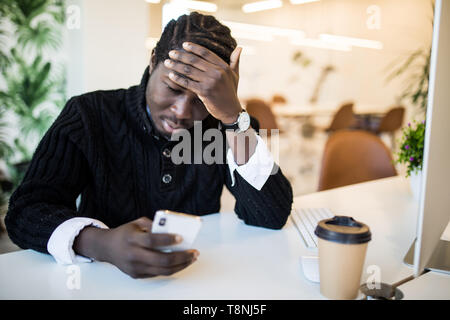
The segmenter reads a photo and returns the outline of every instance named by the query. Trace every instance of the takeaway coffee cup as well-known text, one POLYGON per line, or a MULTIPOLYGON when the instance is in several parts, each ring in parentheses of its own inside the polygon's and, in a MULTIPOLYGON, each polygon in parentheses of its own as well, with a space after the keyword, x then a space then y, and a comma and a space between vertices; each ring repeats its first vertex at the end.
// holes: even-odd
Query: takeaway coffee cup
POLYGON ((363 223, 354 220, 353 218, 345 216, 336 216, 334 217, 320 221, 315 229, 315 233, 318 238, 319 260, 320 290, 321 294, 326 297, 332 299, 355 299, 358 294, 363 267, 368 243, 371 239, 371 233, 369 227, 363 223))

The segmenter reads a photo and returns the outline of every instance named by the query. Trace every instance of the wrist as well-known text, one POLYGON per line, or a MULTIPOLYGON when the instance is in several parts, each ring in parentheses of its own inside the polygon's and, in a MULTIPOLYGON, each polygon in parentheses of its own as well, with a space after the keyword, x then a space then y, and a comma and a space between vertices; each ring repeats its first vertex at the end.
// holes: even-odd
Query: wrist
POLYGON ((245 132, 250 128, 251 122, 250 116, 245 110, 241 109, 234 121, 235 122, 229 122, 229 123, 222 121, 222 129, 223 127, 225 131, 232 130, 239 133, 241 132, 245 132))
POLYGON ((107 236, 110 230, 89 226, 80 231, 79 235, 75 239, 73 245, 73 250, 78 254, 99 261, 108 261, 109 253, 109 249, 108 245, 107 236))
POLYGON ((221 120, 222 123, 226 125, 231 125, 235 123, 238 119, 240 111, 239 112, 234 115, 233 115, 221 120))

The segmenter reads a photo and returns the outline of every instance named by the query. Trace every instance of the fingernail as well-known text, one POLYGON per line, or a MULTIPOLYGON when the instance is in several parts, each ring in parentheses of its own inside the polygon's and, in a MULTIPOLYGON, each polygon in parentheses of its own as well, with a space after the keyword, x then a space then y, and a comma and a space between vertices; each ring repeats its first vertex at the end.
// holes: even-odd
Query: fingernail
POLYGON ((182 48, 189 49, 191 48, 191 46, 188 42, 184 42, 182 46, 184 47, 182 48))
POLYGON ((164 61, 164 65, 168 67, 172 65, 172 64, 171 60, 167 59, 164 61))
POLYGON ((177 243, 181 243, 183 240, 183 239, 180 235, 176 235, 175 240, 177 243))
POLYGON ((194 251, 194 259, 197 259, 198 255, 199 257, 199 252, 198 251, 194 251))
POLYGON ((171 50, 169 53, 169 56, 173 58, 176 56, 176 51, 175 50, 171 50))

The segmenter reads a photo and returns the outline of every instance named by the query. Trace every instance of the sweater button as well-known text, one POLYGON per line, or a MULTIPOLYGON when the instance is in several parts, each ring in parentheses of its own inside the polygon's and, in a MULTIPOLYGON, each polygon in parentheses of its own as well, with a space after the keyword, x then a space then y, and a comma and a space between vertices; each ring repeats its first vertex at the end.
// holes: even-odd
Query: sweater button
POLYGON ((170 158, 171 154, 171 151, 170 150, 166 148, 166 149, 163 150, 163 156, 167 157, 165 158, 170 158))
POLYGON ((172 176, 169 174, 164 174, 162 178, 162 182, 166 184, 170 183, 172 179, 172 176))

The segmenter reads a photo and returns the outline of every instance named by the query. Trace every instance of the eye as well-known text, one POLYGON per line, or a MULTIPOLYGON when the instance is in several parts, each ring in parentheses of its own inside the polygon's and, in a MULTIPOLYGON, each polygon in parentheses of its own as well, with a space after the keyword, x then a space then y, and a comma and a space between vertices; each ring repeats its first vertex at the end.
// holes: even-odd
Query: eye
POLYGON ((203 103, 198 97, 194 99, 194 103, 199 105, 203 106, 203 103))
POLYGON ((171 87, 167 84, 166 83, 166 87, 172 92, 176 94, 180 94, 181 92, 181 90, 175 89, 171 87))

